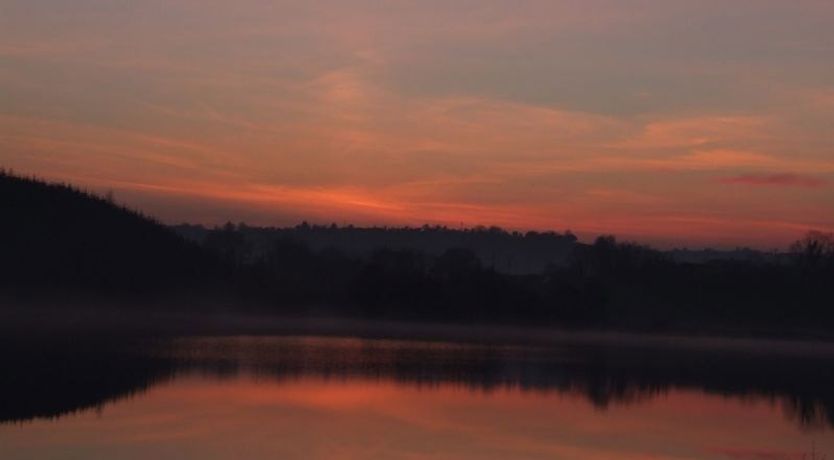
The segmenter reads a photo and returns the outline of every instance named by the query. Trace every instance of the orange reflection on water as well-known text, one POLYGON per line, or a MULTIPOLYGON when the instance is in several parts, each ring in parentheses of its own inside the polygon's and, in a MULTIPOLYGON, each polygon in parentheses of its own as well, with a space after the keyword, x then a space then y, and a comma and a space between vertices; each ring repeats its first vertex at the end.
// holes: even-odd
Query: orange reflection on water
POLYGON ((676 390, 638 404, 616 405, 602 410, 578 395, 508 389, 476 390, 453 384, 422 386, 373 379, 304 377, 279 381, 248 376, 226 379, 184 378, 154 387, 147 393, 115 403, 100 410, 49 421, 38 421, 0 427, 0 452, 3 458, 115 458, 124 459, 331 458, 344 459, 412 458, 641 459, 800 459, 815 441, 817 451, 834 453, 834 437, 830 431, 807 431, 784 419, 776 406, 765 401, 745 401, 676 390))

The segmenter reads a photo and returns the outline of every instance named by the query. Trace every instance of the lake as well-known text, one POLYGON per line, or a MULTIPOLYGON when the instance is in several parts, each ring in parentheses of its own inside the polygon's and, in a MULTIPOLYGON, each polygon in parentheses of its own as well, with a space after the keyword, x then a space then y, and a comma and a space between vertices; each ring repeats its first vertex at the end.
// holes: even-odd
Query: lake
POLYGON ((0 405, 0 459, 236 459, 240 458, 453 459, 720 459, 752 460, 809 459, 812 451, 834 457, 834 379, 831 356, 774 347, 665 347, 591 342, 499 345, 421 340, 397 340, 304 336, 235 336, 140 340, 52 339, 4 345, 0 405))

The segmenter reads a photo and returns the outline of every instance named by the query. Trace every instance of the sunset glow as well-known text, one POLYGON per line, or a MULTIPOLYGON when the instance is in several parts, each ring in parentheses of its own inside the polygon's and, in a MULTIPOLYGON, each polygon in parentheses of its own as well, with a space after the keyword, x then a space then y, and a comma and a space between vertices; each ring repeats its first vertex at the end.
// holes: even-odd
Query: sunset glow
POLYGON ((10 1, 0 3, 0 167, 104 191, 113 189, 117 200, 170 223, 189 222, 214 225, 229 220, 265 225, 294 225, 302 220, 367 225, 497 225, 511 229, 571 229, 583 237, 607 232, 659 245, 783 247, 809 229, 834 230, 834 2, 821 0, 763 0, 682 2, 654 0, 528 1, 523 9, 509 1, 350 1, 333 2, 181 0, 129 2, 94 0, 10 1))

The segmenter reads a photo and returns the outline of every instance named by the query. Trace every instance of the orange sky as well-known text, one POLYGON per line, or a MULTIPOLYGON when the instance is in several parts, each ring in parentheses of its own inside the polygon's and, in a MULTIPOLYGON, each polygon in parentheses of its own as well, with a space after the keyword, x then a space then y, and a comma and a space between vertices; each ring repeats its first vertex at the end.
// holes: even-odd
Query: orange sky
POLYGON ((571 229, 583 236, 609 232, 655 244, 784 246, 809 228, 834 231, 834 2, 818 0, 694 1, 640 0, 542 1, 354 1, 332 2, 181 0, 121 2, 98 0, 10 1, 0 4, 0 166, 101 190, 113 189, 118 200, 170 222, 294 224, 303 219, 322 223, 496 225, 514 229, 571 229))

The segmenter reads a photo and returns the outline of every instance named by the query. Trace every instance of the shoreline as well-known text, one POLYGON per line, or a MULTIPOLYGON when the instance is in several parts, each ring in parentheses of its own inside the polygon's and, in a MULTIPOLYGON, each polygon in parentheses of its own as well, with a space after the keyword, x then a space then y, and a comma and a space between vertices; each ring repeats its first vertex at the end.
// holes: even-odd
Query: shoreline
POLYGON ((368 339, 429 341, 506 346, 516 345, 549 347, 564 346, 590 346, 683 351, 731 351, 741 353, 769 353, 810 356, 834 357, 834 340, 817 337, 788 336, 784 337, 699 333, 686 333, 670 331, 646 332, 624 330, 586 329, 570 329, 552 326, 534 326, 416 322, 315 316, 285 316, 215 311, 210 313, 95 307, 78 308, 67 305, 61 308, 40 306, 0 308, 0 332, 5 338, 102 336, 135 337, 255 336, 320 336, 368 339))

